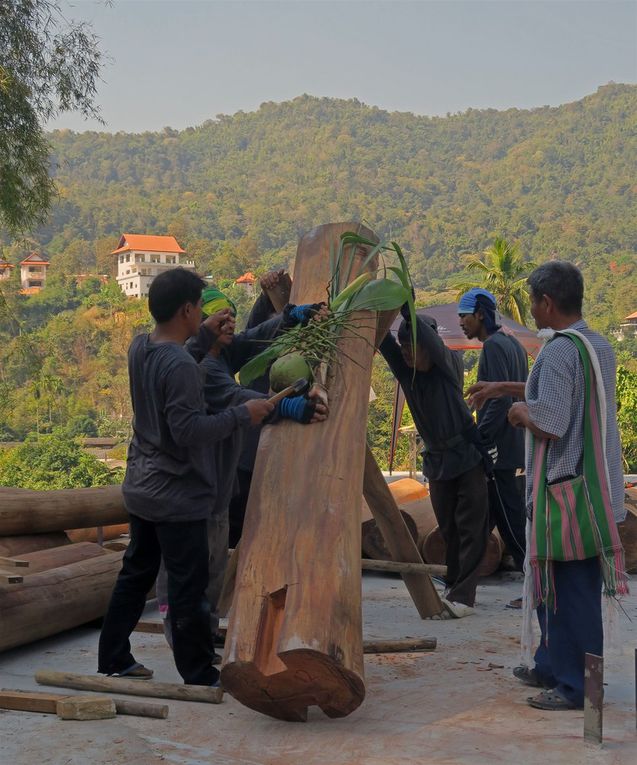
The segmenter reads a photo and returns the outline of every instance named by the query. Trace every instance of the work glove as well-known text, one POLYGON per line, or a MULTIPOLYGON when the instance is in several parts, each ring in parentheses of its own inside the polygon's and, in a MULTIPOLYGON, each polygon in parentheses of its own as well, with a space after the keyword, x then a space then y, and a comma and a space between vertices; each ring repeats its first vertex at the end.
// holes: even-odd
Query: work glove
POLYGON ((311 304, 294 305, 290 304, 286 305, 283 312, 284 318, 284 322, 289 325, 301 324, 306 325, 310 320, 314 314, 316 314, 325 303, 315 303, 311 304))
POLYGON ((277 404, 278 413, 281 418, 293 420, 303 424, 309 424, 314 415, 316 406, 315 402, 302 396, 284 398, 277 404))

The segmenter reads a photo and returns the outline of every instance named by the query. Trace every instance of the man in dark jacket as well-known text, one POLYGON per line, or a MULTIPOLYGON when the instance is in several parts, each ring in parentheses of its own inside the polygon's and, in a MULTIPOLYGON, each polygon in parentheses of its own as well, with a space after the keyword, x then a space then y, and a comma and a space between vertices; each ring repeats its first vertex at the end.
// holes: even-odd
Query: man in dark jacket
POLYGON ((379 348, 402 388, 419 433, 424 443, 423 470, 429 482, 432 505, 447 548, 446 558, 448 591, 445 600, 451 616, 463 616, 473 612, 479 567, 485 552, 488 534, 487 481, 483 464, 485 459, 473 420, 463 397, 463 367, 461 355, 447 348, 437 332, 437 324, 434 318, 426 315, 417 316, 417 340, 415 357, 412 350, 411 331, 407 311, 403 310, 404 319, 398 333, 398 343, 389 332, 379 348))
MULTIPOLYGON (((494 465, 493 477, 489 482, 490 530, 496 526, 519 571, 523 570, 525 551, 525 529, 526 519, 523 496, 516 479, 516 470, 524 469, 525 451, 523 431, 512 426, 507 419, 508 411, 515 399, 508 397, 490 400, 478 411, 477 424, 483 440, 497 449, 497 459, 494 465)), ((523 347, 513 335, 503 332, 496 318, 496 298, 485 289, 473 288, 463 295, 458 304, 460 325, 468 339, 479 339, 483 344, 478 365, 477 381, 507 381, 525 383, 528 375, 527 355, 523 347)), ((517 606, 519 601, 513 601, 510 605, 517 606)))
POLYGON ((208 554, 206 522, 217 491, 213 445, 241 427, 262 421, 274 408, 267 400, 253 400, 215 415, 206 416, 199 367, 183 346, 188 338, 200 332, 201 342, 213 343, 231 314, 226 309, 211 317, 201 333, 201 293, 205 283, 193 273, 179 267, 156 276, 149 290, 149 309, 157 324, 151 334, 136 337, 129 348, 129 371, 134 420, 123 493, 130 520, 130 540, 102 628, 98 654, 98 672, 119 676, 150 677, 153 673, 134 660, 128 638, 139 619, 163 558, 166 565, 175 665, 186 684, 217 685, 220 673, 212 665, 214 649, 210 627, 210 609, 204 594, 208 583, 208 554))

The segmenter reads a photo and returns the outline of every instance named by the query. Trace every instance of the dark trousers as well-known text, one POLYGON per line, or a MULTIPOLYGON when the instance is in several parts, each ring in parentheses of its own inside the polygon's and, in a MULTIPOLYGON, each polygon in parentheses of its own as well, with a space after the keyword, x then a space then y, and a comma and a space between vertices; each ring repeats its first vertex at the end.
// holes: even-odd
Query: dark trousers
POLYGON ((541 642, 535 654, 536 670, 539 679, 549 687, 554 687, 559 694, 581 708, 584 702, 584 685, 585 653, 603 655, 603 632, 601 608, 601 574, 598 557, 585 560, 553 563, 553 572, 556 596, 556 609, 539 606, 537 613, 542 633, 541 642))
POLYGON ((526 524, 526 516, 523 496, 520 491, 518 481, 515 474, 515 469, 507 470, 494 470, 494 478, 488 481, 489 501, 489 531, 496 527, 508 551, 512 556, 518 570, 523 571, 526 546, 525 528, 526 524))
POLYGON ((98 657, 98 671, 109 674, 121 672, 135 663, 131 650, 129 638, 143 611, 147 594, 154 584, 162 556, 166 567, 169 610, 173 639, 173 650, 176 667, 186 684, 211 685, 218 679, 219 673, 212 665, 214 650, 210 621, 210 609, 204 593, 208 584, 208 553, 206 520, 171 523, 154 523, 130 514, 130 543, 124 556, 122 568, 118 576, 100 635, 98 657))
POLYGON ((451 480, 429 481, 431 501, 433 509, 446 545, 447 583, 449 587, 448 600, 474 606, 478 575, 478 568, 485 553, 488 537, 488 502, 487 483, 484 470, 481 464, 451 480))

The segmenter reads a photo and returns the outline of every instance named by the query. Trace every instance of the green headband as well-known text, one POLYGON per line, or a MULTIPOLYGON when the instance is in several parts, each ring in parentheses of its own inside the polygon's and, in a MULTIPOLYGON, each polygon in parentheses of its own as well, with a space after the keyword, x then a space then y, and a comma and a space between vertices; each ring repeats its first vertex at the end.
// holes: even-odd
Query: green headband
POLYGON ((209 316, 225 308, 231 308, 236 316, 237 311, 235 304, 222 292, 217 287, 209 286, 202 291, 202 311, 209 316))

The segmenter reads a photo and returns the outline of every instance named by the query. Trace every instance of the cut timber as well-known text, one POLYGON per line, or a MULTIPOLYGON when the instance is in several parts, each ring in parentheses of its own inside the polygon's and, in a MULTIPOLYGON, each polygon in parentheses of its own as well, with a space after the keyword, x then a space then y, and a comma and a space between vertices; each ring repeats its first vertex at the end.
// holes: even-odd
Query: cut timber
POLYGON ((24 567, 28 567, 28 561, 21 559, 14 558, 0 557, 0 567, 10 568, 12 569, 24 567))
POLYGON ((35 675, 36 682, 42 685, 100 692, 115 693, 145 697, 162 698, 207 703, 221 703, 223 694, 222 688, 164 683, 159 683, 152 681, 128 680, 121 678, 104 677, 52 671, 38 671, 35 675))
POLYGON ((60 567, 25 576, 22 585, 0 585, 0 612, 2 616, 2 628, 0 632, 0 651, 29 643, 91 621, 105 614, 115 581, 121 566, 122 553, 107 553, 60 567))
MULTIPOLYGON (((68 694, 52 694, 41 692, 30 692, 18 690, 2 689, 0 693, 0 708, 12 710, 56 714, 58 702, 68 698, 68 694)), ((169 706, 121 699, 114 699, 115 707, 117 714, 139 716, 160 719, 166 719, 169 711, 169 706)))
MULTIPOLYGON (((261 434, 240 549, 234 598, 230 612, 222 677, 223 687, 244 705, 279 719, 305 720, 309 705, 317 705, 330 717, 343 717, 358 707, 364 698, 360 564, 360 515, 366 424, 376 318, 371 312, 354 315, 358 334, 346 332, 339 342, 340 354, 328 382, 330 415, 327 421, 306 427, 289 421, 265 427, 261 434)), ((373 233, 353 223, 320 226, 302 238, 298 248, 291 299, 296 304, 324 301, 329 277, 330 247, 338 248, 340 234, 354 230, 373 240, 373 233)), ((352 279, 359 273, 355 262, 352 279)), ((363 251, 355 256, 360 264, 363 251)))
POLYGON ((627 488, 625 491, 625 506, 627 510, 627 514, 625 520, 618 525, 621 540, 624 547, 626 571, 632 574, 637 573, 637 488, 627 488))
POLYGON ((85 528, 125 523, 129 520, 124 505, 121 486, 112 485, 103 487, 45 491, 33 491, 24 489, 0 487, 0 536, 44 533, 68 529, 85 528))
POLYGON ((364 641, 365 654, 386 653, 413 652, 419 652, 432 651, 436 649, 437 643, 436 638, 423 638, 419 639, 408 639, 364 641))
POLYGON ((83 721, 90 720, 110 719, 116 716, 116 708, 114 700, 109 697, 101 696, 85 696, 69 696, 64 698, 57 702, 56 709, 57 716, 65 720, 79 720, 83 721))
MULTIPOLYGON (((394 560, 404 562, 423 563, 420 553, 403 520, 398 507, 390 491, 370 449, 366 447, 363 491, 365 499, 374 515, 377 524, 383 535, 394 560)), ((443 606, 429 575, 425 574, 403 573, 402 577, 422 619, 441 614, 443 606)))
POLYGON ((221 593, 217 605, 217 611, 220 617, 226 617, 229 611, 231 605, 235 587, 240 545, 240 539, 236 547, 231 553, 224 576, 221 593))
MULTIPOLYGON (((84 542, 98 542, 98 537, 97 528, 84 528, 82 529, 67 530, 66 533, 70 540, 75 543, 84 542)), ((102 529, 103 540, 114 540, 129 533, 129 525, 127 524, 119 524, 104 526, 102 529)))
POLYGON ((25 553, 48 549, 71 544, 66 534, 61 531, 56 533, 12 536, 0 537, 0 556, 12 558, 21 557, 25 553))

